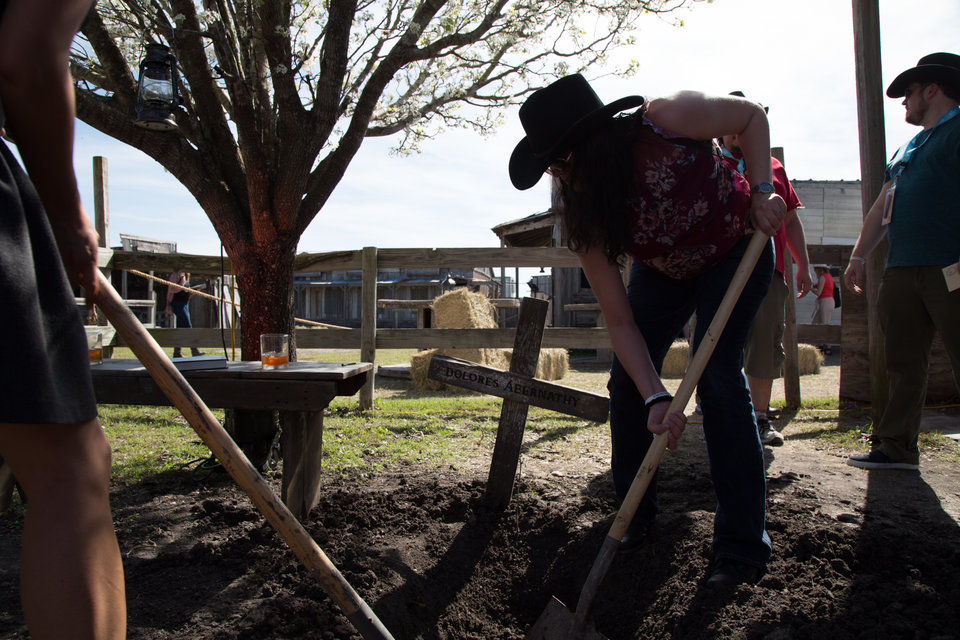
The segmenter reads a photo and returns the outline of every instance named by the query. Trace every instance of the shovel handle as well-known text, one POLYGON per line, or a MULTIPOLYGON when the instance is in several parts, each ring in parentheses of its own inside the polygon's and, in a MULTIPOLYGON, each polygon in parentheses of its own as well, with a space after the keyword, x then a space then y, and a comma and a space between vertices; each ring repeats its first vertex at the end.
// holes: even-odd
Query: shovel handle
POLYGON ((300 523, 278 497, 163 351, 128 308, 107 279, 98 271, 99 292, 94 300, 170 401, 176 406, 223 466, 297 556, 319 581, 326 592, 338 605, 365 639, 394 640, 390 633, 332 563, 300 523))
MULTIPOLYGON (((597 589, 618 550, 622 538, 630 524, 668 445, 668 434, 664 432, 655 436, 626 495, 582 590, 576 611, 576 620, 578 627, 584 624, 597 589)), ((713 352, 720 336, 760 256, 769 240, 769 236, 756 230, 745 252, 717 310, 706 331, 668 408, 668 413, 684 411, 713 352)))

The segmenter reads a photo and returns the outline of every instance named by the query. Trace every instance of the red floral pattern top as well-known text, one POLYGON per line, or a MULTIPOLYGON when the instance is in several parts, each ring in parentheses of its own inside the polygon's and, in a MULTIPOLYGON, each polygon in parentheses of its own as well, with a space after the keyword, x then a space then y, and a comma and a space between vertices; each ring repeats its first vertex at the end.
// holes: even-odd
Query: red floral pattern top
POLYGON ((744 235, 751 200, 749 183, 743 176, 727 166, 720 155, 703 147, 680 141, 681 136, 656 126, 644 118, 644 125, 635 152, 636 175, 627 201, 636 217, 627 251, 633 258, 672 278, 687 279, 699 275, 721 259, 744 235))

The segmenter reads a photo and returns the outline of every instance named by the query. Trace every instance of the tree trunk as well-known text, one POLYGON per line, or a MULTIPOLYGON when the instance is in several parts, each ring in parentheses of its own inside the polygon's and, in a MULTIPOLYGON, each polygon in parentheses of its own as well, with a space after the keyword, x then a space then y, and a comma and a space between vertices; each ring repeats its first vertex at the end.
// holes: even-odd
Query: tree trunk
MULTIPOLYGON (((290 333, 290 361, 296 360, 296 345, 293 321, 293 265, 297 242, 277 243, 266 247, 256 247, 243 252, 231 251, 231 257, 237 278, 241 301, 241 359, 246 360, 260 360, 260 334, 265 333, 290 333), (232 258, 239 255, 239 260, 232 258)), ((234 410, 227 413, 225 428, 254 465, 262 471, 268 462, 277 432, 276 411, 234 410)))
POLYGON ((241 301, 241 356, 243 360, 260 360, 260 335, 264 333, 290 333, 290 361, 296 360, 296 345, 293 327, 293 268, 296 246, 295 241, 286 246, 254 247, 242 252, 230 252, 236 275, 241 301))

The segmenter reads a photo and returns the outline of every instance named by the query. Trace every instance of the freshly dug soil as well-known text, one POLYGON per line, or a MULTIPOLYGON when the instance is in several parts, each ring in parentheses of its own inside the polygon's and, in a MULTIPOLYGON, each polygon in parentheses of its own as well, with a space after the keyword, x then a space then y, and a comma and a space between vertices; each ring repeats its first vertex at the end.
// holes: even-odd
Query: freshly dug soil
MULTIPOLYGON (((667 453, 662 464, 661 512, 648 545, 614 562, 594 603, 596 629, 613 640, 632 638, 763 638, 769 640, 816 638, 902 638, 943 640, 960 637, 960 473, 955 462, 925 456, 919 472, 865 472, 844 465, 846 453, 822 449, 817 440, 778 423, 788 436, 785 446, 768 449, 768 526, 775 548, 767 573, 756 585, 709 589, 704 583, 709 562, 714 503, 701 430, 690 424, 679 451, 667 453)), ((554 595, 572 608, 618 506, 610 487, 607 439, 546 441, 529 434, 513 501, 500 513, 482 503, 488 459, 480 455, 474 464, 440 471, 402 464, 382 473, 325 478, 321 503, 305 523, 312 536, 397 639, 513 640, 522 638, 554 595)), ((127 580, 130 638, 155 640, 246 639, 352 639, 360 637, 336 606, 227 476, 184 472, 116 489, 113 497, 127 580)), ((0 638, 26 638, 17 596, 19 523, 6 515, 0 521, 0 638)), ((277 487, 280 476, 272 472, 268 479, 277 487)))

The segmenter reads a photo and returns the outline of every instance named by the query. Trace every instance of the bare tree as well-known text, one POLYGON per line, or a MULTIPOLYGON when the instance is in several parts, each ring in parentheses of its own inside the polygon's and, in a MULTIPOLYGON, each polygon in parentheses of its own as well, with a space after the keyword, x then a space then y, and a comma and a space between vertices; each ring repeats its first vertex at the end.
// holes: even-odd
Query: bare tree
POLYGON ((397 150, 414 151, 422 141, 449 127, 472 127, 484 133, 496 126, 503 109, 556 77, 601 63, 614 48, 633 43, 630 34, 643 14, 666 14, 695 0, 102 0, 83 28, 72 59, 79 118, 108 135, 145 152, 178 179, 205 210, 234 265, 242 300, 242 358, 257 359, 259 333, 291 330, 293 319, 292 271, 299 237, 331 196, 365 137, 398 135, 397 150), (149 131, 134 125, 137 66, 148 43, 169 45, 180 64, 183 105, 176 115, 176 132, 149 131))

